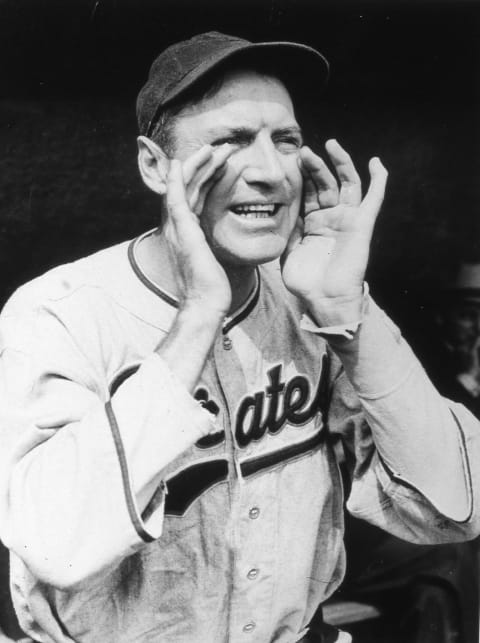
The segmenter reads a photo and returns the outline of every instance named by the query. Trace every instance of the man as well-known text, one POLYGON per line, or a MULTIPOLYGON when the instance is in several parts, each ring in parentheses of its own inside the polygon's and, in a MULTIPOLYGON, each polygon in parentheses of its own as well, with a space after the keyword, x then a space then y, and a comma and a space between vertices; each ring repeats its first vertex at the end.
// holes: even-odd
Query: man
POLYGON ((460 262, 456 267, 453 277, 439 295, 437 301, 432 302, 440 342, 444 350, 435 354, 436 359, 432 359, 432 376, 438 384, 439 389, 447 396, 462 403, 480 418, 480 263, 473 260, 460 262))
MULTIPOLYGON (((2 315, 3 393, 1 534, 12 553, 12 587, 22 626, 32 638, 47 641, 289 642, 307 640, 310 618, 341 581, 344 571, 342 488, 338 466, 328 433, 340 434, 355 474, 348 506, 353 513, 416 543, 471 539, 478 533, 478 423, 463 407, 441 400, 395 327, 370 299, 363 282, 374 223, 382 201, 387 174, 378 158, 370 161, 371 184, 362 200, 360 181, 350 157, 334 139, 325 145, 340 184, 321 158, 304 145, 293 102, 298 83, 311 88, 325 81, 328 66, 319 52, 295 43, 253 43, 212 32, 172 46, 156 59, 138 99, 140 173, 147 186, 161 196, 161 226, 137 239, 54 270, 19 290, 2 315), (290 92, 270 64, 288 72, 290 92)), ((350 640, 323 629, 316 640, 350 640)))

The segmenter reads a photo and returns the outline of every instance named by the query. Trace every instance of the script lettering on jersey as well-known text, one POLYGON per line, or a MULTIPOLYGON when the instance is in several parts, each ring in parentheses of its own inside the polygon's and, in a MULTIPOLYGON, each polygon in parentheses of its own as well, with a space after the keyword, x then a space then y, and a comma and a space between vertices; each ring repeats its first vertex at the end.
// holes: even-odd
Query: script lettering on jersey
MULTIPOLYGON (((308 377, 302 374, 296 374, 287 381, 283 381, 281 364, 271 367, 267 372, 268 383, 265 389, 248 395, 242 399, 237 409, 234 421, 235 436, 238 446, 244 448, 254 441, 259 441, 267 434, 274 435, 280 432, 287 424, 298 426, 306 424, 319 412, 325 413, 327 406, 328 382, 328 357, 324 355, 317 388, 312 396, 312 386, 308 377)), ((194 398, 216 417, 219 413, 219 406, 210 396, 206 388, 200 387, 195 391, 194 398)), ((226 439, 224 431, 204 437, 197 442, 196 446, 203 449, 216 447, 226 439)))
MULTIPOLYGON (((201 387, 194 392, 194 398, 209 412, 216 417, 219 413, 220 410, 218 404, 210 398, 208 391, 205 388, 201 387)), ((225 432, 223 431, 205 436, 197 441, 196 444, 197 448, 206 449, 220 445, 225 439, 225 432)))
POLYGON ((317 413, 326 410, 328 386, 327 356, 324 356, 319 382, 315 394, 311 395, 311 383, 306 375, 298 374, 294 376, 285 383, 282 378, 282 365, 271 367, 267 372, 269 383, 265 389, 244 397, 239 406, 236 414, 235 433, 237 444, 241 447, 246 447, 253 441, 260 441, 267 433, 274 435, 281 431, 286 424, 300 426, 310 421, 317 413))
MULTIPOLYGON (((325 428, 328 403, 329 361, 324 354, 317 388, 313 393, 310 381, 306 375, 296 374, 285 382, 282 376, 282 365, 275 365, 267 371, 268 383, 264 390, 256 392, 243 398, 238 407, 235 420, 235 437, 239 447, 245 447, 253 441, 261 440, 267 433, 274 435, 280 432, 286 424, 300 426, 307 423, 318 413, 322 413, 324 426, 314 435, 301 442, 297 442, 258 456, 242 461, 240 467, 242 476, 247 477, 272 466, 298 457, 315 449, 324 441, 326 434, 325 428)), ((223 456, 203 462, 195 462, 166 480, 169 493, 166 497, 165 512, 170 515, 183 516, 195 500, 216 485, 226 482, 230 465, 227 458, 223 456)), ((219 406, 205 387, 198 387, 194 394, 195 399, 211 413, 216 416, 221 412, 219 406)), ((202 449, 212 449, 222 444, 225 440, 225 431, 216 434, 205 436, 196 442, 196 447, 202 449)))

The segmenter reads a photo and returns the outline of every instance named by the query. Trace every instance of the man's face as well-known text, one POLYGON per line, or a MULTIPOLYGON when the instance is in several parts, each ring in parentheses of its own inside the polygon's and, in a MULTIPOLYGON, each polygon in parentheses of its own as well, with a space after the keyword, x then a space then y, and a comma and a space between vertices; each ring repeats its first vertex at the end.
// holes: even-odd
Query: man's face
POLYGON ((443 315, 443 322, 446 338, 454 349, 464 351, 468 351, 479 345, 480 339, 480 299, 470 299, 466 298, 454 302, 446 309, 443 315))
POLYGON ((236 71, 228 74, 219 91, 213 96, 183 110, 176 118, 174 130, 174 157, 183 161, 205 144, 219 146, 227 142, 235 149, 226 164, 226 170, 209 192, 199 222, 209 244, 218 260, 225 265, 255 265, 278 258, 285 248, 300 211, 302 190, 302 177, 297 160, 302 143, 301 132, 295 119, 292 101, 284 85, 277 79, 250 71, 236 71))

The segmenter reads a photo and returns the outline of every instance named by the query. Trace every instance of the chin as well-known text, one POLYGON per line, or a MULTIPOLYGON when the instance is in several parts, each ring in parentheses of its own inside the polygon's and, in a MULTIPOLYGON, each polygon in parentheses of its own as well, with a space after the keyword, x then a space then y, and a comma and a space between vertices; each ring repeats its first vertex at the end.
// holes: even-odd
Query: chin
POLYGON ((248 267, 253 267, 273 261, 279 258, 285 250, 286 244, 286 240, 280 237, 276 237, 267 241, 262 239, 246 241, 237 247, 218 247, 214 253, 218 261, 225 266, 229 265, 239 267, 243 266, 248 267))

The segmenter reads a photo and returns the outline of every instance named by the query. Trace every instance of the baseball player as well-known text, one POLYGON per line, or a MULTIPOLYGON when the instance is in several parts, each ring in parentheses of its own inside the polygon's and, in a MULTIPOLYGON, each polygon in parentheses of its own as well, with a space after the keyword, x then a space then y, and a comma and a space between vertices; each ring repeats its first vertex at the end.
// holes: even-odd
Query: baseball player
POLYGON ((12 552, 12 594, 23 629, 34 641, 128 643, 350 641, 349 634, 308 631, 315 610, 340 584, 344 573, 343 496, 338 464, 328 435, 340 434, 352 468, 353 482, 348 505, 350 512, 415 543, 471 539, 479 532, 478 498, 479 424, 465 408, 441 399, 397 329, 370 298, 364 279, 372 231, 384 194, 386 172, 378 158, 370 161, 370 184, 363 198, 357 172, 347 152, 333 139, 326 143, 327 164, 304 143, 295 112, 295 97, 324 83, 328 64, 317 51, 296 43, 258 43, 211 32, 174 45, 158 56, 138 97, 139 167, 144 183, 160 196, 160 226, 133 240, 56 269, 22 287, 7 304, 1 319, 2 388, 1 537, 12 552))

